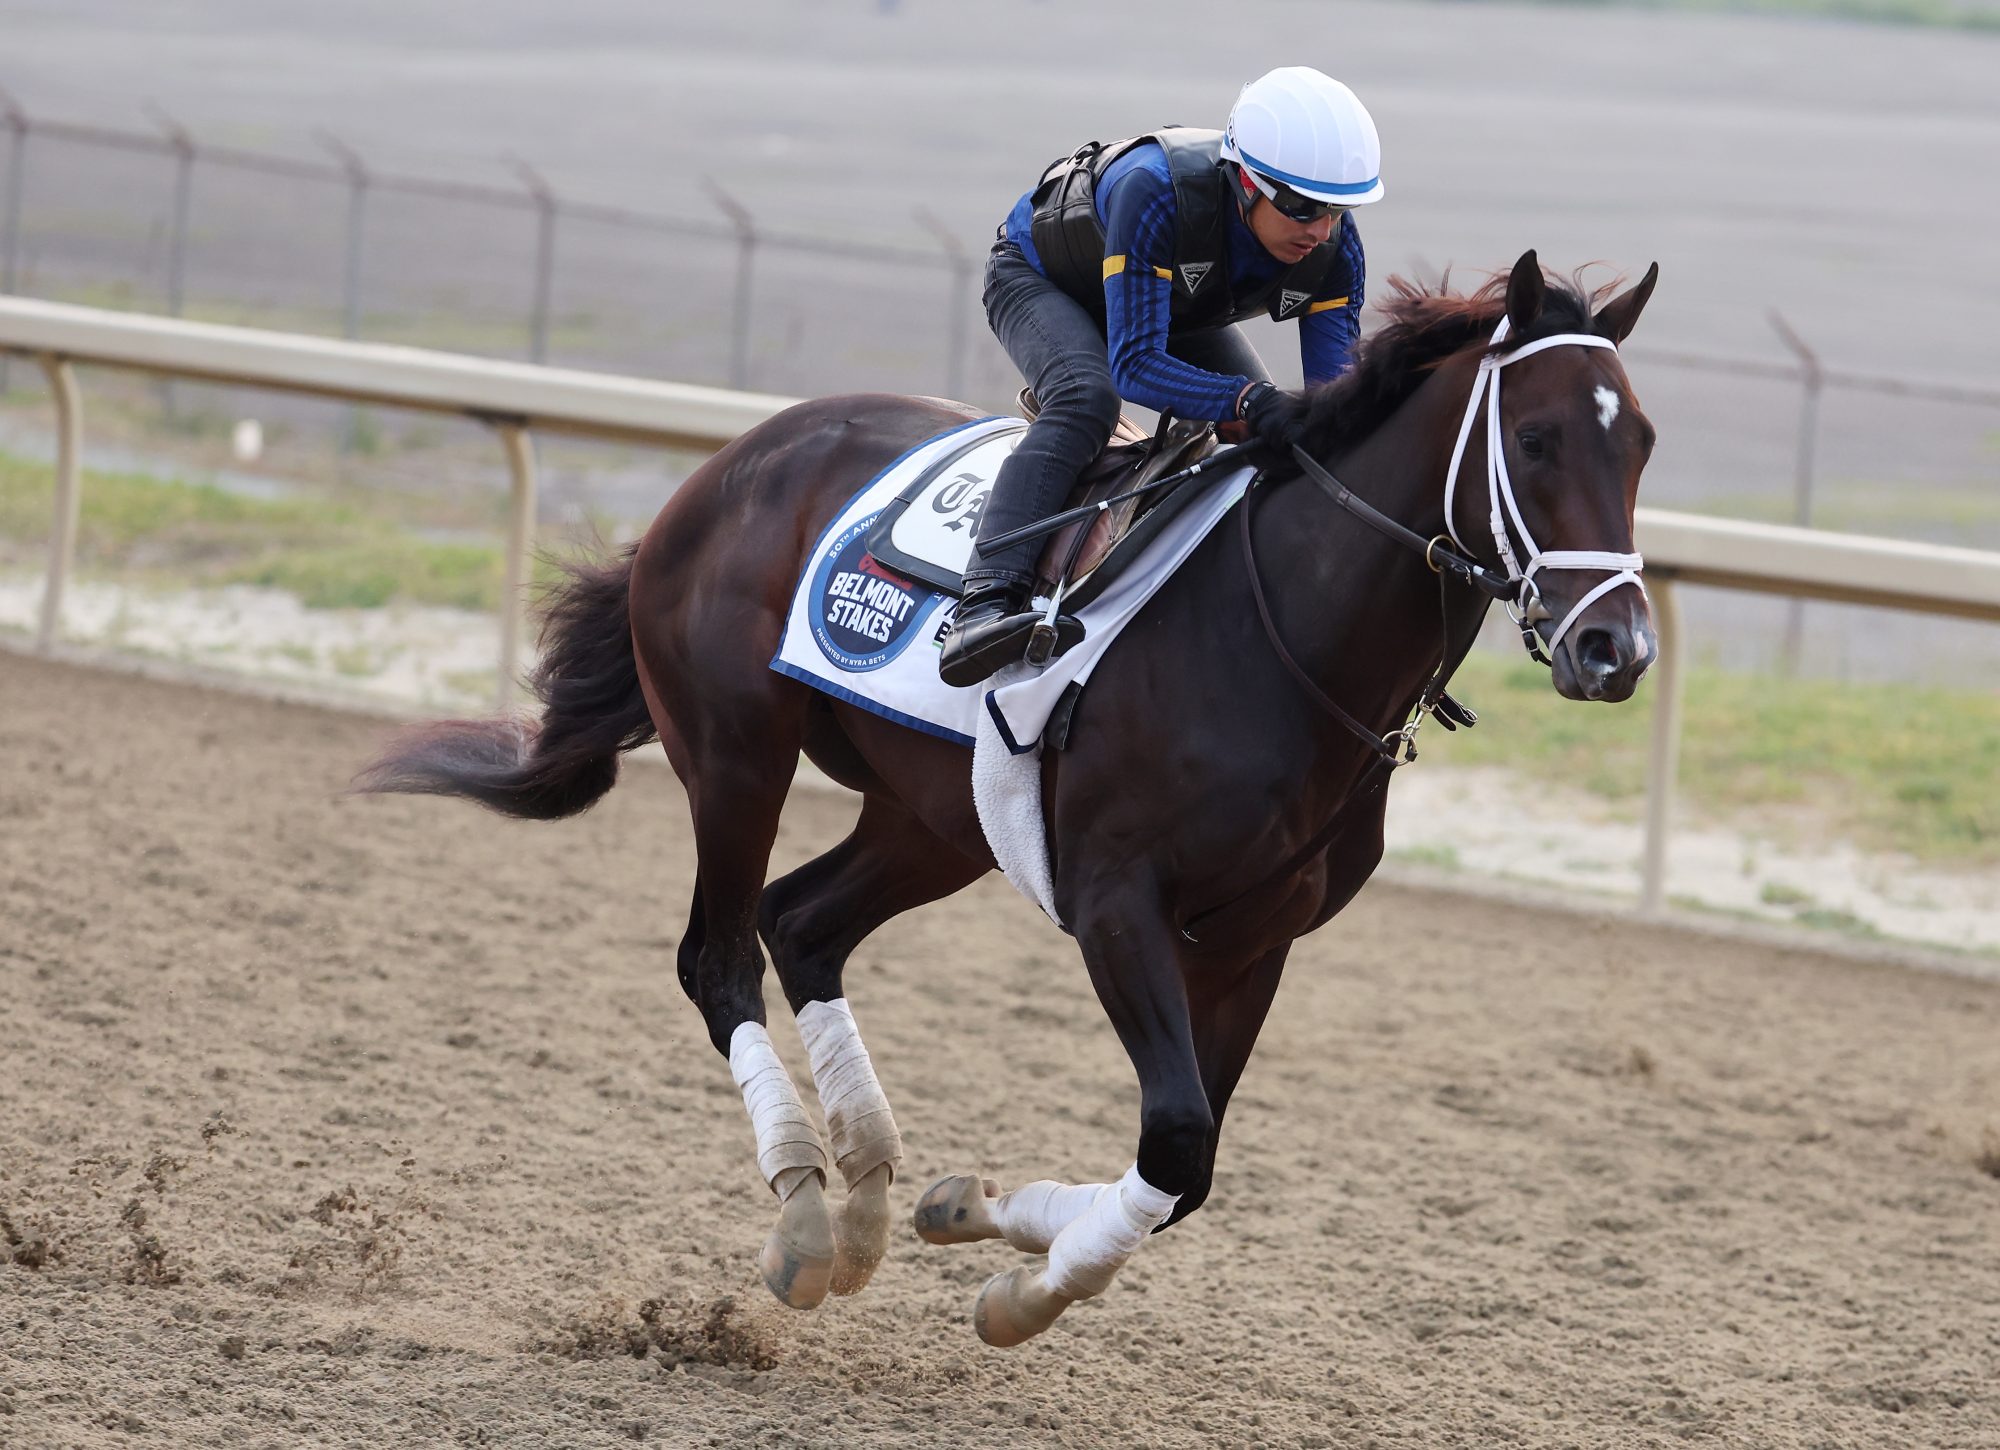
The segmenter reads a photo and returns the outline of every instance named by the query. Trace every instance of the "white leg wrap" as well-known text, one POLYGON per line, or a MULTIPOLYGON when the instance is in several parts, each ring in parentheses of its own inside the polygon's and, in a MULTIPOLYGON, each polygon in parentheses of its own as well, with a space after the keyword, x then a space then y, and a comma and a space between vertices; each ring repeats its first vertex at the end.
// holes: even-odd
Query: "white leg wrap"
POLYGON ((1086 1209, 1058 1234, 1051 1245, 1044 1283, 1049 1290, 1072 1300, 1095 1296, 1108 1287, 1116 1272, 1154 1229, 1168 1217, 1178 1199, 1145 1183, 1134 1164, 1117 1184, 1100 1186, 1086 1209))
POLYGON ((809 1055, 818 1095, 826 1118, 833 1154, 849 1188, 883 1163, 891 1165, 891 1178, 902 1160, 901 1138, 846 999, 808 1003, 797 1015, 797 1025, 809 1055))
POLYGON ((743 1022, 732 1033, 729 1057, 731 1075, 741 1090, 756 1136, 760 1172, 782 1201, 809 1176, 816 1172, 824 1183, 827 1169, 826 1152, 818 1133, 763 1024, 743 1022))
POLYGON ((1096 1184, 1069 1185, 1044 1179, 1024 1185, 1000 1196, 990 1207, 991 1217, 1009 1245, 1025 1253, 1046 1253, 1062 1231, 1089 1209, 1098 1194, 1116 1185, 1096 1184))

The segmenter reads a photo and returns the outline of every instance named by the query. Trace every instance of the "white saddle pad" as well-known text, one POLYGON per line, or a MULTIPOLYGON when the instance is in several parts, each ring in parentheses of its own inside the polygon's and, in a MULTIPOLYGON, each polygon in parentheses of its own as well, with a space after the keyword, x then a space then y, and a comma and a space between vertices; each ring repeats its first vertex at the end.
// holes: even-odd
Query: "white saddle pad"
POLYGON ((947 435, 953 443, 935 454, 923 466, 902 472, 904 480, 867 533, 868 548, 876 560, 904 577, 957 594, 995 478, 1028 426, 1011 418, 996 428, 969 427, 947 435))
MULTIPOLYGON (((1122 629, 1242 494, 1252 471, 1248 466, 1201 484, 1203 494, 1165 527, 1142 556, 1079 613, 1087 638, 1042 670, 987 687, 948 687, 937 676, 938 653, 957 601, 882 564, 867 551, 867 536, 878 516, 926 471, 949 459, 949 470, 934 481, 943 487, 966 464, 995 469, 1023 428, 1018 418, 979 419, 920 443, 874 478, 843 506, 811 552, 794 595, 782 644, 770 668, 901 724, 963 744, 974 744, 981 710, 987 711, 1013 753, 1035 750, 1051 713, 1070 683, 1083 684, 1122 629)), ((961 567, 972 529, 943 531, 956 539, 961 567)))

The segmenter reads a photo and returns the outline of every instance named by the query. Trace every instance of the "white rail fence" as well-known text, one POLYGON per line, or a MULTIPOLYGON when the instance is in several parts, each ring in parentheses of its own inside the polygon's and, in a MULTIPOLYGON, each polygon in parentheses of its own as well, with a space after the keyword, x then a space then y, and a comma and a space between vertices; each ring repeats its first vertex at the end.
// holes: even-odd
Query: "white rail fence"
MULTIPOLYGON (((531 430, 712 451, 782 409, 792 399, 388 346, 215 325, 0 296, 0 351, 34 359, 46 372, 57 414, 58 450, 54 520, 37 642, 46 651, 59 634, 64 592, 73 562, 81 495, 81 398, 73 367, 84 364, 470 417, 490 425, 499 436, 512 477, 497 698, 507 704, 519 673, 524 589, 529 573, 536 481, 531 430)), ((1640 508, 1637 526, 1661 643, 1648 774, 1642 904, 1651 911, 1665 902, 1668 843, 1682 715, 1684 641, 1675 589, 1682 583, 2000 621, 2000 553, 1747 523, 1640 508)))

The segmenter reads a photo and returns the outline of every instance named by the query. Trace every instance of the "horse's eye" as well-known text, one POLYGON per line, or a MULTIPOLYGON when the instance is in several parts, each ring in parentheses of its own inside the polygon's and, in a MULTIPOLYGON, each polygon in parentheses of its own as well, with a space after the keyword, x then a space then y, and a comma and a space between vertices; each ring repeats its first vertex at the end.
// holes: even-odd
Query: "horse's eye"
POLYGON ((1517 433, 1517 443, 1524 457, 1531 460, 1540 460, 1545 454, 1545 445, 1542 433, 1534 428, 1524 428, 1517 433))

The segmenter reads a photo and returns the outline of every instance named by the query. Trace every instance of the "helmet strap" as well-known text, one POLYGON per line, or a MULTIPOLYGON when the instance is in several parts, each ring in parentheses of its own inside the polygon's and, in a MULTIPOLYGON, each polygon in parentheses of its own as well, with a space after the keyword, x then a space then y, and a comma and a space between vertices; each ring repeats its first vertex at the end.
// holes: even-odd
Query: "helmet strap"
POLYGON ((1233 191, 1240 215, 1246 224, 1257 200, 1263 195, 1244 166, 1240 162, 1230 161, 1228 165, 1235 181, 1233 191))

